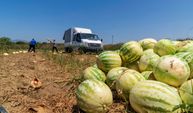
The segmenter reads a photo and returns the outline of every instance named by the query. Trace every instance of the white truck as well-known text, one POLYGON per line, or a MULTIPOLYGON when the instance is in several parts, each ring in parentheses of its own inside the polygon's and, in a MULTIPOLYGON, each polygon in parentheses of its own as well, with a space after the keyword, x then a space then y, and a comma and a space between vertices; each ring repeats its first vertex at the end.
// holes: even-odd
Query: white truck
POLYGON ((99 38, 98 35, 92 33, 91 29, 75 27, 73 28, 69 28, 69 29, 65 31, 63 38, 64 42, 64 47, 65 51, 69 53, 75 50, 77 50, 82 53, 85 53, 90 51, 94 52, 98 52, 102 50, 103 50, 103 46, 102 39, 99 38))

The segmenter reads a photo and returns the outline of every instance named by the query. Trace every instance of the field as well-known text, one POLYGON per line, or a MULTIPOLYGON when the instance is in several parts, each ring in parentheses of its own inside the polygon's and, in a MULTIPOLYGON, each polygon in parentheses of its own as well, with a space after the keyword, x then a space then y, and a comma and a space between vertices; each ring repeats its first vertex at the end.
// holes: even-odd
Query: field
MULTIPOLYGON (((129 48, 123 49, 124 46, 121 47, 119 54, 116 52, 105 52, 99 56, 95 53, 90 53, 82 54, 78 52, 67 53, 63 52, 62 44, 58 44, 60 53, 52 53, 51 50, 50 45, 42 43, 37 45, 37 53, 30 53, 22 50, 27 50, 27 43, 22 44, 12 43, 7 43, 0 47, 0 107, 2 106, 10 113, 85 113, 81 111, 86 105, 93 108, 99 108, 90 106, 89 101, 85 106, 81 106, 80 102, 84 103, 88 97, 92 102, 96 102, 101 99, 100 104, 108 97, 103 98, 99 96, 95 96, 95 94, 102 94, 106 91, 108 92, 108 86, 105 90, 103 86, 99 88, 91 83, 84 83, 80 85, 87 88, 78 88, 77 93, 79 101, 78 100, 81 110, 78 105, 75 93, 76 89, 83 80, 83 72, 87 67, 95 65, 97 59, 99 68, 100 68, 104 71, 107 71, 103 69, 113 66, 119 66, 126 60, 132 63, 128 66, 126 63, 122 65, 135 70, 130 70, 124 71, 116 81, 116 85, 120 90, 111 89, 113 96, 113 104, 107 107, 107 109, 105 104, 102 108, 107 110, 107 113, 135 113, 133 109, 137 111, 135 107, 132 108, 126 100, 130 100, 132 107, 136 100, 140 105, 139 109, 145 109, 147 112, 152 111, 156 112, 160 110, 164 112, 171 112, 178 110, 181 112, 189 112, 192 108, 192 104, 182 102, 184 96, 179 93, 180 91, 187 92, 182 87, 187 81, 189 86, 191 84, 190 91, 192 88, 192 83, 188 81, 190 80, 192 75, 189 71, 193 68, 191 64, 193 61, 192 54, 193 48, 193 44, 191 40, 183 41, 173 41, 164 39, 157 42, 153 39, 146 39, 146 41, 152 41, 152 43, 130 42, 127 43, 129 48), (158 79, 163 75, 160 71, 163 67, 167 67, 166 71, 163 72, 166 79, 158 79), (120 58, 125 50, 129 53, 134 53, 129 56, 125 55, 120 58), (152 70, 156 69, 153 74, 149 75, 153 71, 143 71, 146 70, 152 70), (147 47, 152 49, 143 51, 147 47), (129 90, 129 99, 126 99, 128 95, 129 90), (166 48, 162 48, 164 43, 166 48), (123 93, 122 98, 119 94, 123 93), (128 89, 129 87, 133 87, 133 89, 128 89), (144 77, 148 77, 146 81, 144 77), (83 95, 83 99, 79 97, 83 95), (102 91, 98 89, 103 89, 102 91)), ((104 50, 118 50, 122 44, 117 44, 115 45, 105 45, 104 50)), ((97 68, 88 68, 91 69, 88 73, 84 75, 84 77, 91 73, 95 76, 94 73, 101 73, 94 70, 97 68)), ((116 69, 116 72, 111 73, 110 76, 119 72, 116 69)), ((111 93, 107 96, 111 98, 111 93)), ((102 73, 101 76, 106 77, 102 73)), ((106 96, 108 93, 104 93, 106 96)), ((109 103, 111 103, 112 97, 109 103)))
MULTIPOLYGON (((22 53, 13 55, 5 56, 1 55, 0 58, 0 100, 0 104, 6 108, 9 113, 83 113, 76 105, 75 89, 76 89, 78 85, 82 80, 81 78, 82 72, 86 67, 91 66, 95 63, 96 59, 95 55, 81 55, 73 53, 74 54, 61 53, 63 54, 53 54, 48 51, 39 51, 36 53, 22 53), (40 88, 36 89, 33 88, 30 83, 36 77, 42 82, 42 86, 40 88)), ((114 99, 114 103, 110 109, 108 113, 122 113, 126 112, 126 103, 122 102, 118 99, 114 99)))

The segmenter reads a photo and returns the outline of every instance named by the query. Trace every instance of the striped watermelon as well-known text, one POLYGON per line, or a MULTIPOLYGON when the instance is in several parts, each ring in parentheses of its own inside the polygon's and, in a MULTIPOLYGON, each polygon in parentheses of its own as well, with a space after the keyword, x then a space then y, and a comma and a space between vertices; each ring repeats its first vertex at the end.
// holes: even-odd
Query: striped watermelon
POLYGON ((159 59, 158 62, 157 66, 154 68, 153 72, 156 79, 157 80, 168 84, 173 86, 177 87, 179 86, 189 78, 190 74, 190 70, 189 66, 187 62, 177 57, 172 55, 167 55, 169 56, 164 56, 159 59))
POLYGON ((136 62, 128 63, 124 63, 123 66, 129 68, 127 69, 132 69, 138 71, 139 71, 138 61, 134 61, 136 62))
POLYGON ((143 39, 139 41, 140 45, 142 46, 143 50, 152 49, 153 49, 155 45, 157 42, 155 39, 149 38, 145 38, 147 39, 143 39))
POLYGON ((83 76, 84 80, 89 79, 96 79, 104 82, 106 80, 106 76, 104 72, 97 68, 93 67, 90 67, 86 68, 83 72, 83 76))
POLYGON ((108 108, 113 102, 112 92, 111 91, 109 87, 103 82, 99 81, 95 79, 88 79, 90 80, 83 81, 78 87, 76 91, 76 93, 77 103, 80 108, 87 113, 105 113, 108 109, 108 108))
POLYGON ((153 71, 145 71, 140 74, 147 80, 155 80, 154 76, 153 75, 153 71))
MULTIPOLYGON (((180 95, 183 102, 188 105, 193 105, 193 79, 192 79, 190 80, 189 80, 183 83, 179 89, 180 95)), ((193 108, 191 108, 190 111, 193 112, 193 108)))
POLYGON ((131 63, 137 60, 141 57, 143 53, 143 49, 139 43, 135 41, 131 41, 129 42, 128 42, 122 45, 120 49, 120 55, 124 63, 131 63))
POLYGON ((104 52, 103 52, 100 54, 99 55, 97 58, 97 64, 98 68, 102 70, 107 73, 108 71, 116 67, 120 67, 122 65, 122 61, 120 56, 117 52, 111 51, 106 51, 104 52))
POLYGON ((98 68, 97 64, 94 64, 92 67, 98 68))
POLYGON ((117 78, 129 68, 123 67, 117 67, 112 69, 108 72, 106 81, 107 85, 112 89, 115 89, 115 83, 117 78))
POLYGON ((181 41, 177 41, 177 44, 176 41, 173 41, 177 48, 177 52, 179 52, 179 49, 182 48, 187 45, 187 44, 193 42, 190 40, 185 40, 181 41))
POLYGON ((145 78, 138 72, 134 70, 130 69, 126 70, 116 81, 116 89, 118 93, 122 98, 127 100, 129 97, 129 93, 132 88, 136 83, 140 81, 145 80, 145 78))
POLYGON ((153 52, 153 49, 147 49, 149 50, 145 50, 139 61, 139 68, 141 72, 146 71, 153 71, 153 66, 154 68, 156 64, 158 59, 160 58, 158 55, 153 52))
POLYGON ((138 82, 131 90, 129 98, 132 108, 138 113, 181 113, 180 110, 173 111, 174 108, 182 103, 181 99, 176 89, 164 83, 156 81, 150 80, 146 80, 144 81, 138 82))
POLYGON ((186 62, 190 63, 193 59, 193 53, 191 52, 180 52, 174 55, 180 58, 183 58, 186 62))
POLYGON ((176 51, 181 52, 193 52, 193 41, 187 41, 185 42, 186 44, 185 45, 177 49, 179 50, 176 51))
POLYGON ((120 50, 119 49, 117 50, 114 51, 117 52, 119 55, 120 50))
POLYGON ((188 78, 193 78, 193 53, 191 52, 180 52, 174 55, 178 56, 176 57, 182 58, 187 62, 190 68, 190 77, 188 78))
POLYGON ((170 40, 166 39, 162 39, 158 41, 158 42, 154 47, 154 52, 159 55, 162 56, 166 55, 175 54, 177 49, 177 48, 174 43, 170 40))
POLYGON ((171 42, 178 48, 180 43, 181 43, 181 41, 177 41, 175 40, 171 42))

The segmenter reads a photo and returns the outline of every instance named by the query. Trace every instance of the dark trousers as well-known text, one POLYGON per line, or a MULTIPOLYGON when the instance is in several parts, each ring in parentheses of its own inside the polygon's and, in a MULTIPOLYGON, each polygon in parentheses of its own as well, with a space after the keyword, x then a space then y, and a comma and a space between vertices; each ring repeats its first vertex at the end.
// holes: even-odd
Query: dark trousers
POLYGON ((54 53, 55 49, 58 54, 58 50, 57 47, 52 46, 54 47, 52 47, 52 53, 53 51, 54 53))
POLYGON ((35 45, 29 45, 29 46, 28 52, 32 52, 31 51, 35 52, 35 45))

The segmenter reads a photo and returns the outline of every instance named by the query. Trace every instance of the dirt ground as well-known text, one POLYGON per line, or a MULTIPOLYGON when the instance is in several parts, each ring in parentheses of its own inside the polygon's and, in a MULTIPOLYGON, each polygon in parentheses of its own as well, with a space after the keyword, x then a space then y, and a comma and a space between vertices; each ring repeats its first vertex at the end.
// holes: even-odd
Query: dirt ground
MULTIPOLYGON (((33 54, 29 53, 21 54, 5 56, 0 56, 0 105, 6 108, 9 113, 81 113, 81 112, 76 105, 76 100, 75 96, 74 91, 77 86, 76 82, 71 81, 70 76, 72 76, 70 73, 64 70, 58 65, 47 59, 43 57, 44 56, 40 53, 33 54), (42 82, 42 86, 38 89, 34 89, 31 85, 31 81, 36 77, 42 82)), ((109 112, 110 113, 121 113, 125 112, 124 104, 120 103, 115 100, 113 105, 109 112)))
POLYGON ((72 107, 76 104, 75 97, 73 92, 73 88, 74 88, 73 84, 69 85, 64 84, 68 81, 69 74, 65 72, 57 65, 49 61, 44 58, 39 54, 33 54, 28 53, 26 54, 22 54, 12 55, 5 57, 0 58, 1 63, 0 64, 0 103, 6 108, 9 113, 34 113, 39 112, 44 113, 60 113, 64 112, 68 113, 73 112, 72 107), (31 85, 31 81, 36 77, 42 82, 42 87, 38 89, 34 89, 31 85))

